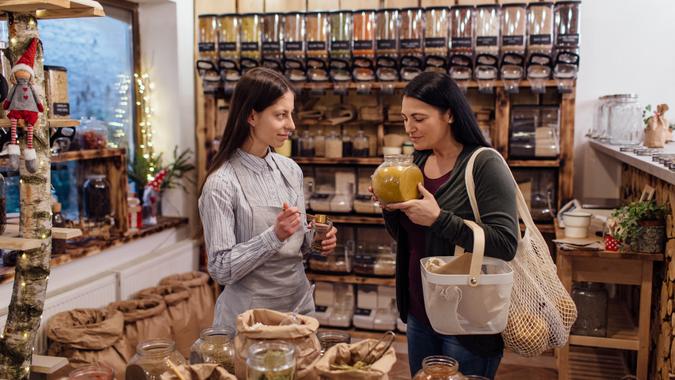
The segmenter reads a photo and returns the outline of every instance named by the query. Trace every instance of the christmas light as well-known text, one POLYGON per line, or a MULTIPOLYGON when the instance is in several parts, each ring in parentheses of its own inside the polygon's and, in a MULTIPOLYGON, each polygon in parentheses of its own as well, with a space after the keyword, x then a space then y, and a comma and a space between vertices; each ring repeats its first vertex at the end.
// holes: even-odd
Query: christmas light
MULTIPOLYGON (((154 151, 152 141, 153 132, 152 127, 153 108, 151 102, 152 95, 151 91, 154 87, 154 83, 152 82, 148 73, 134 73, 136 88, 136 103, 141 111, 138 117, 138 124, 140 132, 140 141, 138 141, 140 151, 144 158, 148 159, 154 156, 154 151)), ((149 171, 153 176, 157 169, 154 164, 150 159, 149 167, 149 171)))

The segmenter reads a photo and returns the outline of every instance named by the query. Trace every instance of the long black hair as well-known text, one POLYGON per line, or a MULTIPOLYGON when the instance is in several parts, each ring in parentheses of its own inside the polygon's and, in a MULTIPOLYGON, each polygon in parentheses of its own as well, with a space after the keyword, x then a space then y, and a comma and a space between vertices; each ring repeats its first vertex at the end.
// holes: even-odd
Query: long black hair
POLYGON ((231 158, 235 151, 243 145, 252 132, 248 119, 253 111, 260 112, 272 105, 280 98, 289 91, 293 91, 291 84, 284 76, 273 70, 260 67, 251 70, 241 77, 236 86, 231 100, 227 120, 218 151, 209 164, 206 178, 231 158))
POLYGON ((454 119, 450 126, 453 137, 461 144, 467 146, 476 146, 491 147, 485 138, 480 129, 474 114, 466 98, 461 90, 448 74, 436 72, 423 72, 418 75, 408 83, 403 92, 404 96, 411 97, 433 106, 442 112, 450 111, 454 119))

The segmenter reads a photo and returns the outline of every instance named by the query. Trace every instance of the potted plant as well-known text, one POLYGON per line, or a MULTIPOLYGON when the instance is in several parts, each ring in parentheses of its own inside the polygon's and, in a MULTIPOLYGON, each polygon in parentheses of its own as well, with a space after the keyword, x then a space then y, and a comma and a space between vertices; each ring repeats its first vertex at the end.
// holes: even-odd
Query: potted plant
POLYGON ((654 200, 633 202, 616 210, 612 215, 613 222, 610 231, 611 235, 616 239, 622 243, 622 250, 630 250, 645 253, 659 253, 665 250, 666 235, 665 226, 665 218, 668 212, 668 207, 665 205, 658 205, 654 200))

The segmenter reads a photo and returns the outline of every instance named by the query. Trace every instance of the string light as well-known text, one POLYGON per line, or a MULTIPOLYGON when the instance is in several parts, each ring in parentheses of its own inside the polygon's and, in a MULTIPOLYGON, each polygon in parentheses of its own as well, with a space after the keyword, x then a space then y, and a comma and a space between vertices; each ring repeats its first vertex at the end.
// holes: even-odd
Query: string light
MULTIPOLYGON (((152 90, 155 86, 147 72, 134 73, 137 94, 136 101, 136 105, 140 107, 141 112, 138 116, 138 123, 140 131, 140 141, 138 142, 140 151, 143 157, 147 159, 154 157, 154 151, 152 141, 153 134, 152 119, 154 111, 151 100, 152 96, 152 90)), ((152 179, 157 169, 152 161, 153 160, 149 160, 149 169, 148 180, 152 179)))
POLYGON ((130 102, 130 93, 132 85, 132 80, 130 75, 126 74, 118 74, 115 86, 118 96, 118 105, 113 109, 114 115, 114 121, 108 122, 109 129, 112 131, 112 141, 108 143, 110 147, 117 148, 121 147, 124 141, 126 141, 126 131, 131 130, 130 125, 131 121, 129 115, 128 106, 130 102))

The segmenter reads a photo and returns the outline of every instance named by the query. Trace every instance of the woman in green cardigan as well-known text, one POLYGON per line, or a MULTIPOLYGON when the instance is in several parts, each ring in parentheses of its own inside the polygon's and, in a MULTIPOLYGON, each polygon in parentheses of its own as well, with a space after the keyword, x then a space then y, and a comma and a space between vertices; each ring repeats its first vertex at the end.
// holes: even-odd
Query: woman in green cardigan
MULTIPOLYGON (((423 358, 434 355, 449 356, 459 361, 461 372, 466 375, 477 375, 494 378, 503 353, 503 342, 500 335, 479 335, 445 336, 434 331, 425 312, 420 269, 420 259, 430 256, 452 256, 456 244, 470 251, 473 246, 473 235, 462 219, 474 220, 464 181, 465 167, 472 153, 478 148, 490 146, 482 134, 469 104, 459 87, 447 74, 426 72, 417 76, 405 88, 401 111, 406 131, 415 148, 414 161, 424 172, 424 184, 419 187, 423 198, 386 206, 384 216, 387 230, 398 243, 397 262, 397 303, 401 318, 407 322, 408 349, 411 372, 415 374, 422 366, 423 358)), ((517 246, 518 223, 515 199, 515 187, 509 169, 495 151, 489 150, 478 155, 474 168, 477 201, 486 240, 485 255, 506 260, 513 259, 517 246)))

